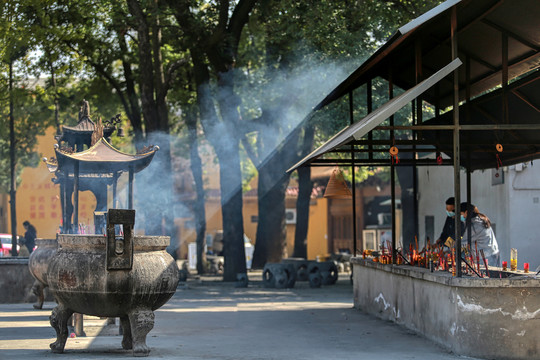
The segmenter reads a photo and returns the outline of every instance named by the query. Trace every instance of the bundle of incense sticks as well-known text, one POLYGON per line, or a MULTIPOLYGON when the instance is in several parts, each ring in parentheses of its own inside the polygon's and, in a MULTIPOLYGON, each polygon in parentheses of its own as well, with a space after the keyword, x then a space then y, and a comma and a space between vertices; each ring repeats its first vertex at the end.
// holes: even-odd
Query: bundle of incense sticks
POLYGON ((393 254, 393 249, 392 245, 390 241, 387 241, 388 256, 389 260, 388 262, 391 263, 393 262, 392 256, 393 254))
POLYGON ((474 263, 473 265, 469 264, 465 258, 462 258, 462 260, 465 264, 466 265, 465 269, 467 270, 471 270, 472 272, 473 273, 480 277, 482 277, 481 274, 477 273, 475 269, 474 268, 474 263))
POLYGON ((468 259, 470 263, 470 265, 474 271, 475 266, 474 259, 472 255, 473 254, 469 254, 469 259, 468 259))
MULTIPOLYGON (((469 260, 472 267, 474 270, 475 265, 474 256, 473 258, 472 250, 469 245, 469 260)), ((479 272, 478 273, 479 275, 479 272)))
POLYGON ((409 261, 406 258, 402 252, 403 251, 397 251, 398 256, 405 262, 410 265, 411 265, 409 261))
POLYGON ((480 272, 480 267, 479 254, 477 246, 477 242, 475 240, 475 246, 476 258, 477 270, 479 274, 480 272))
POLYGON ((452 248, 452 276, 456 277, 456 270, 457 272, 456 268, 455 253, 455 248, 452 248))
POLYGON ((446 259, 444 255, 442 256, 441 256, 439 261, 440 263, 441 270, 443 271, 447 270, 445 268, 445 263, 446 259))
POLYGON ((462 246, 461 251, 457 252, 456 256, 461 256, 461 258, 462 272, 466 275, 468 274, 467 259, 468 251, 466 246, 462 246), (462 265, 465 264, 465 266, 462 265))
POLYGON ((424 253, 425 261, 425 268, 428 268, 429 266, 430 252, 429 247, 429 243, 427 243, 426 246, 425 255, 424 253))

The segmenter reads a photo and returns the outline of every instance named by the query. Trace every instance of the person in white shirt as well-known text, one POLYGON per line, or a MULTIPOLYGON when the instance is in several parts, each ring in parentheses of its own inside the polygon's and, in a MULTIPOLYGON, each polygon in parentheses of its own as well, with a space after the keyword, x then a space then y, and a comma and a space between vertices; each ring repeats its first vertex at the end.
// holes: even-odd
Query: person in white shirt
MULTIPOLYGON (((478 208, 474 205, 465 202, 460 204, 461 219, 465 224, 465 229, 467 229, 468 224, 471 223, 471 244, 474 248, 476 242, 477 250, 483 249, 484 253, 489 265, 496 266, 500 266, 500 256, 498 244, 489 218, 485 215, 479 212, 478 208)), ((462 243, 465 244, 469 242, 468 231, 464 230, 462 243)))

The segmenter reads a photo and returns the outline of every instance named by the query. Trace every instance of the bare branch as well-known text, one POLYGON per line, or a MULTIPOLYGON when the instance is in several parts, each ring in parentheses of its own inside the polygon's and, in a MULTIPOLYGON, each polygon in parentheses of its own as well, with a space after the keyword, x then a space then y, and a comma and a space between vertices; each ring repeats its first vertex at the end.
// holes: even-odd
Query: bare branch
POLYGON ((255 149, 249 142, 246 136, 245 135, 241 137, 241 142, 248 156, 255 167, 258 168, 260 164, 260 160, 257 154, 255 149))
POLYGON ((166 93, 170 88, 171 87, 174 80, 175 79, 177 70, 182 66, 188 63, 189 62, 185 59, 180 59, 171 63, 170 63, 166 71, 164 85, 164 92, 166 93))
POLYGON ((236 6, 231 17, 228 29, 232 37, 233 41, 234 48, 236 49, 240 40, 241 34, 244 27, 247 22, 248 22, 250 14, 257 2, 257 0, 240 0, 236 6))
MULTIPOLYGON (((85 61, 98 73, 102 75, 116 91, 117 95, 118 95, 123 106, 126 111, 127 116, 131 119, 132 117, 129 111, 130 108, 126 99, 123 93, 121 84, 105 70, 104 66, 95 62, 91 61, 87 56, 85 61)), ((83 58, 83 54, 79 52, 79 50, 70 43, 66 41, 63 43, 69 48, 83 58)))

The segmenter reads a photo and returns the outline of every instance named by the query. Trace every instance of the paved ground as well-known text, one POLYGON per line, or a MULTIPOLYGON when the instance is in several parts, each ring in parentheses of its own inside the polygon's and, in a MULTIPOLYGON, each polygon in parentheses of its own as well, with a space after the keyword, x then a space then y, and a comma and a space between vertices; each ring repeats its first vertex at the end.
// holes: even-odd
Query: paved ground
MULTIPOLYGON (((392 323, 380 320, 352 308, 352 286, 345 275, 336 285, 311 290, 307 283, 298 283, 294 289, 283 290, 262 288, 256 280, 247 288, 236 288, 231 284, 213 281, 208 278, 188 281, 187 285, 180 286, 174 297, 163 307, 156 312, 155 326, 148 336, 147 343, 151 349, 149 359, 296 359, 400 359, 433 360, 466 359, 449 353, 437 345, 392 323)), ((46 303, 45 310, 33 310, 31 304, 0 304, 0 359, 116 359, 131 358, 131 352, 122 350, 117 325, 106 325, 103 320, 89 317, 85 319, 85 330, 89 336, 68 339, 64 354, 51 354, 48 344, 54 341, 55 333, 49 324, 48 317, 55 303, 46 303)), ((260 279, 260 274, 250 274, 250 278, 260 279)))

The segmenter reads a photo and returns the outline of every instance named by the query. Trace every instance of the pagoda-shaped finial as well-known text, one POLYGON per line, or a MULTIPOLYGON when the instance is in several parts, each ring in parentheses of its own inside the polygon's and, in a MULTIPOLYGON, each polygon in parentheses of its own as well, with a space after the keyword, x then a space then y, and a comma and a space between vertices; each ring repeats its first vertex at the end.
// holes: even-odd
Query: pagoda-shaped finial
POLYGON ((88 101, 87 101, 83 99, 83 103, 80 109, 79 114, 79 122, 81 122, 85 117, 89 119, 90 119, 90 110, 88 101))

